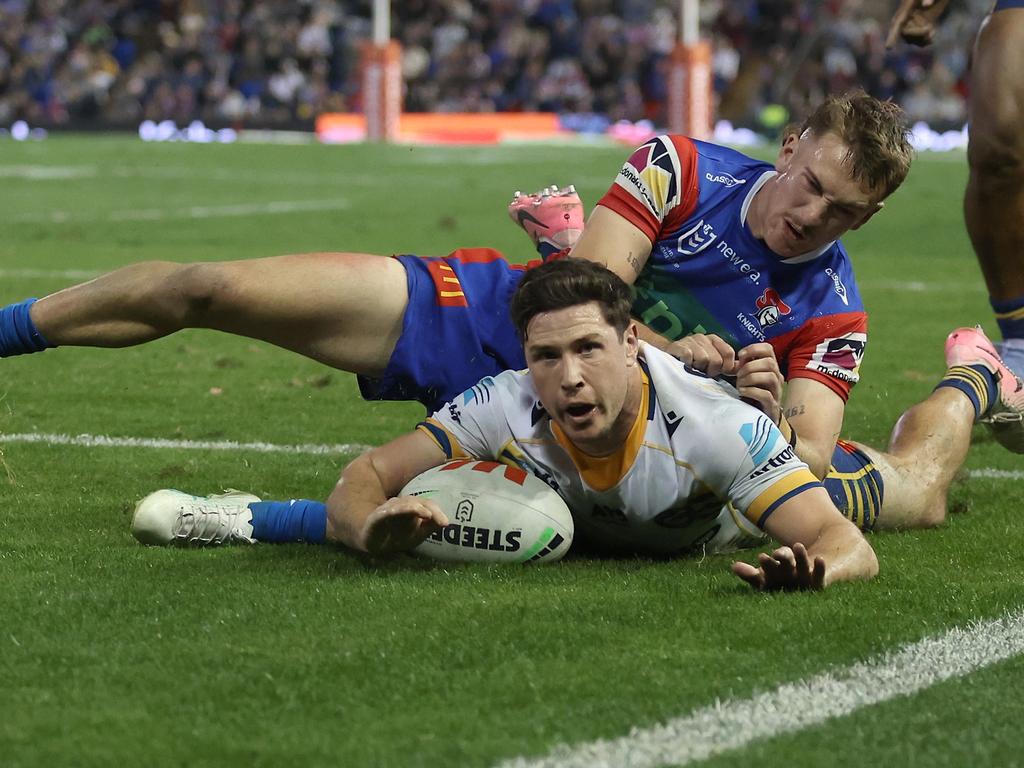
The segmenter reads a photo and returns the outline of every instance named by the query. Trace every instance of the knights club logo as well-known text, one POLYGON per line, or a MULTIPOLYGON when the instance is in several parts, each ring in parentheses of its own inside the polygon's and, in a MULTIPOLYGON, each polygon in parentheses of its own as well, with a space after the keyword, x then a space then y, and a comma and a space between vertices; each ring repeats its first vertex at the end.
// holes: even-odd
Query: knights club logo
POLYGON ((769 286, 756 301, 757 312, 756 316, 762 328, 766 328, 779 322, 780 318, 791 313, 791 307, 784 302, 776 290, 769 286))

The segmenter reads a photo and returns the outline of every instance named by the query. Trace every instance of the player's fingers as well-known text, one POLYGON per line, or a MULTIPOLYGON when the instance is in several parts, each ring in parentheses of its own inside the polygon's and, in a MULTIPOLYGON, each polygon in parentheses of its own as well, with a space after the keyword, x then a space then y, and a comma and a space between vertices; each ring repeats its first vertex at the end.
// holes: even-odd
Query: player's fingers
POLYGON ((820 556, 815 556, 813 564, 813 568, 811 578, 811 588, 817 590, 823 589, 825 585, 825 580, 826 566, 824 558, 820 556))
POLYGON ((764 575, 762 570, 744 562, 737 561, 732 563, 731 569, 734 574, 755 589, 760 590, 764 589, 764 575))
POLYGON ((914 7, 915 0, 904 0, 898 8, 890 24, 885 44, 887 49, 894 46, 901 33, 903 26, 914 7))
POLYGON ((801 586, 804 587, 811 585, 812 575, 811 563, 806 549, 802 543, 795 543, 792 548, 794 559, 794 565, 795 571, 801 586))
POLYGON ((735 372, 738 366, 737 363, 736 352, 730 344, 720 337, 711 333, 707 338, 715 352, 720 360, 719 373, 723 373, 731 375, 735 372))

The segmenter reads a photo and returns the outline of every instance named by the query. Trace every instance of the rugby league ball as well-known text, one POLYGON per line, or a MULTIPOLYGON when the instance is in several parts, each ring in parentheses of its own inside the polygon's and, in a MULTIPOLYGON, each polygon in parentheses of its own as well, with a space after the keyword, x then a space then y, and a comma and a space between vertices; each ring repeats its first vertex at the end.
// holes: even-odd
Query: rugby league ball
POLYGON ((559 561, 569 549, 573 536, 573 520, 562 498, 544 482, 523 469, 490 461, 456 460, 431 469, 414 478, 403 489, 399 495, 426 497, 438 504, 451 523, 434 533, 412 551, 416 554, 443 561, 494 563, 532 563, 559 561))

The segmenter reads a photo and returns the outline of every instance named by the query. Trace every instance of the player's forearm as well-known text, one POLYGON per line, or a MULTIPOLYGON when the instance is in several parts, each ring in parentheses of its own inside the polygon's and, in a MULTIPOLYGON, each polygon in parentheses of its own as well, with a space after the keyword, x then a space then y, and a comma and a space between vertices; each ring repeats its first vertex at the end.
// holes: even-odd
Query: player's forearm
POLYGON ((369 516, 389 498, 369 455, 365 454, 349 463, 327 502, 328 513, 327 540, 361 551, 367 551, 365 539, 366 524, 369 516))
POLYGON ((860 580, 868 580, 876 576, 879 569, 877 558, 872 548, 864 536, 852 523, 844 519, 825 527, 815 541, 807 548, 809 557, 821 556, 825 561, 826 566, 824 586, 836 582, 860 580))
POLYGON ((804 440, 798 434, 795 452, 798 457, 807 464, 810 470, 819 480, 824 479, 831 465, 831 459, 835 446, 834 440, 827 446, 821 441, 804 440))

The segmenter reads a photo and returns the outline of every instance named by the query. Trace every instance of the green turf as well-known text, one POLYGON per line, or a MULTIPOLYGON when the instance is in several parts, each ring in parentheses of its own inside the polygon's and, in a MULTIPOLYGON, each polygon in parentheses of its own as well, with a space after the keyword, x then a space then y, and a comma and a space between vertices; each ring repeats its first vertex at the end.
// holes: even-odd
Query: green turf
MULTIPOLYGON (((348 457, 12 444, 5 446, 0 485, 0 765, 486 765, 517 755, 543 753, 557 743, 616 737, 722 699, 741 697, 1019 606, 1020 481, 974 479, 954 489, 955 516, 938 531, 873 536, 883 573, 870 585, 843 585, 819 595, 754 595, 728 575, 726 557, 674 562, 572 560, 551 568, 442 567, 410 559, 374 563, 331 549, 295 545, 200 551, 145 549, 127 531, 133 501, 159 486, 205 493, 236 486, 270 498, 325 497, 348 457)), ((411 148, 148 145, 129 138, 55 138, 39 143, 0 143, 5 208, 0 211, 0 303, 57 290, 71 279, 13 271, 105 270, 140 259, 229 259, 316 250, 443 253, 457 246, 490 245, 524 259, 532 254, 502 211, 511 191, 574 180, 590 204, 602 194, 628 150, 614 147, 411 148), (348 207, 335 211, 133 222, 110 221, 118 211, 344 199, 348 207), (66 178, 32 179, 35 166, 69 170, 66 178), (69 221, 30 220, 63 210, 69 221)), ((423 413, 415 404, 363 404, 350 376, 255 342, 195 331, 130 350, 63 349, 0 363, 0 431, 302 443, 378 443, 403 432, 423 413)), ((993 330, 982 284, 962 226, 959 200, 966 174, 962 155, 919 159, 906 186, 866 228, 847 237, 871 317, 871 344, 843 434, 880 444, 903 407, 925 396, 942 370, 942 341, 949 328, 979 320, 993 330), (925 283, 928 291, 907 291, 909 281, 925 283)), ((1006 709, 1024 681, 1020 660, 718 759, 716 763, 925 765, 1012 764, 1021 739, 1006 709)), ((968 467, 1019 470, 1022 463, 979 433, 968 467)))

